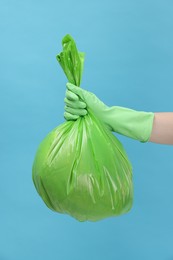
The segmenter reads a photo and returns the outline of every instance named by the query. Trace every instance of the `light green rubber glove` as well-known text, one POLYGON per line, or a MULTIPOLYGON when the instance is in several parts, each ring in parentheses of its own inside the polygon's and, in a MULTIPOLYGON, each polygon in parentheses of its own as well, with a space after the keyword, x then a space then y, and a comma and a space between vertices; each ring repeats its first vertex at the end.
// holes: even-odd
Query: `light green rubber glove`
POLYGON ((76 120, 79 116, 84 116, 90 111, 103 123, 110 129, 110 130, 134 139, 138 140, 142 142, 147 142, 150 137, 152 129, 154 117, 154 113, 150 112, 137 111, 130 109, 122 107, 116 106, 109 107, 99 100, 96 95, 72 84, 67 82, 67 87, 66 96, 64 102, 66 103, 64 116, 66 120, 76 120))

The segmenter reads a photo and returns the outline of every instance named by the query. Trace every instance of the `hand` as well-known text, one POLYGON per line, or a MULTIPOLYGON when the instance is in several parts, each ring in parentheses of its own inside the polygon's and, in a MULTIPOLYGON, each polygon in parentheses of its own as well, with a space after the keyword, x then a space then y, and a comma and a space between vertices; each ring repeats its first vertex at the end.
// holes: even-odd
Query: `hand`
POLYGON ((106 123, 104 119, 104 115, 103 115, 108 108, 105 104, 96 97, 96 95, 72 84, 71 83, 67 83, 67 87, 66 96, 64 101, 66 105, 65 107, 65 111, 64 116, 66 120, 75 120, 79 118, 80 116, 84 116, 90 111, 100 120, 104 123, 106 124, 106 123))

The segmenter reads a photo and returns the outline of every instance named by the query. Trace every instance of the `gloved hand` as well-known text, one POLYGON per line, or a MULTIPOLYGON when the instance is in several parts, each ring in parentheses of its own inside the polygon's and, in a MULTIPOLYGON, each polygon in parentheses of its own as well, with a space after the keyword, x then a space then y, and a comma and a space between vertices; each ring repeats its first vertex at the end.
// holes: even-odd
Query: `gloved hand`
POLYGON ((149 112, 137 111, 130 109, 122 107, 116 106, 109 107, 99 100, 96 95, 72 84, 67 82, 67 88, 65 100, 64 100, 66 105, 65 110, 64 116, 66 120, 75 120, 81 116, 85 116, 88 112, 92 112, 104 125, 110 129, 110 130, 134 139, 138 140, 142 142, 147 142, 150 137, 152 129, 154 117, 154 112, 149 112))

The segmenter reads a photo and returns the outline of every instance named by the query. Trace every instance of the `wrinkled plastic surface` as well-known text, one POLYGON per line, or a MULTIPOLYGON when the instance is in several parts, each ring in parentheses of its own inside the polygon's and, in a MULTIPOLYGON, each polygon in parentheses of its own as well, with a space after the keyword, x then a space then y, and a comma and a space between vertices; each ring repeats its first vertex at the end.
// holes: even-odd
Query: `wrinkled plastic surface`
POLYGON ((41 143, 36 154, 33 166, 33 180, 38 193, 49 208, 60 213, 68 214, 80 221, 96 221, 107 217, 120 215, 129 211, 132 205, 133 197, 132 168, 125 151, 122 145, 119 141, 95 116, 90 110, 87 115, 76 120, 66 122, 54 129, 41 143))
POLYGON ((62 40, 63 51, 59 54, 56 57, 57 60, 62 68, 68 79, 70 83, 77 85, 75 86, 80 86, 83 70, 84 63, 85 53, 81 52, 78 51, 75 43, 73 39, 70 35, 67 34, 62 40))

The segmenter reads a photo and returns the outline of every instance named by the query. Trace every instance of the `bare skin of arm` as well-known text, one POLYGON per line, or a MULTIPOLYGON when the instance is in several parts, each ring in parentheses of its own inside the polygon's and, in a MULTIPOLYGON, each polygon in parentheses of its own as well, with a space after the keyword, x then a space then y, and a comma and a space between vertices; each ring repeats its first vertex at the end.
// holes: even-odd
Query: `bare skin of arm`
POLYGON ((155 113, 152 132, 150 138, 149 142, 164 144, 173 145, 173 112, 158 112, 160 113, 155 113))

